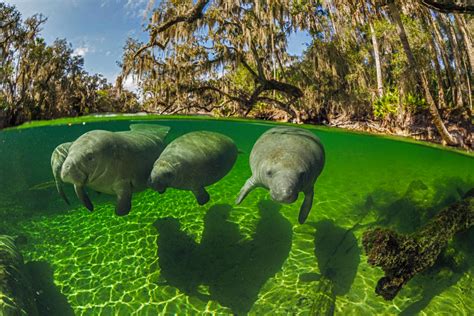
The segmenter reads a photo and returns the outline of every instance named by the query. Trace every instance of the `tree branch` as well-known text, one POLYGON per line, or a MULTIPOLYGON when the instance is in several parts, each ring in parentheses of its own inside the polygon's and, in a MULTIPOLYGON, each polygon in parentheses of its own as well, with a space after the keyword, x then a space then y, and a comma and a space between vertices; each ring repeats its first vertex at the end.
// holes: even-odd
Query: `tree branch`
POLYGON ((177 23, 184 22, 191 23, 203 17, 203 13, 204 7, 208 4, 209 0, 198 0, 194 6, 190 10, 184 14, 179 15, 163 23, 158 26, 153 26, 151 31, 157 34, 165 31, 174 25, 179 24, 177 23))
POLYGON ((266 78, 264 73, 263 66, 260 59, 257 49, 255 45, 252 40, 250 47, 251 47, 251 49, 252 53, 257 64, 258 76, 258 80, 261 81, 266 81, 266 78))
POLYGON ((138 49, 135 53, 133 58, 135 59, 138 56, 144 51, 154 46, 157 46, 163 50, 164 50, 168 41, 165 42, 165 44, 160 43, 155 40, 154 40, 138 49))
POLYGON ((178 15, 168 20, 157 26, 152 26, 150 31, 151 35, 151 41, 147 44, 138 49, 134 55, 134 59, 145 50, 150 48, 154 46, 157 46, 163 50, 164 50, 169 40, 168 38, 165 43, 161 43, 156 40, 156 35, 165 31, 175 25, 179 23, 184 22, 191 23, 203 17, 203 12, 204 8, 209 2, 209 0, 198 0, 196 4, 187 12, 184 14, 178 15))
POLYGON ((466 0, 462 2, 454 0, 420 0, 422 4, 432 9, 443 12, 448 13, 456 12, 459 13, 474 13, 474 4, 472 0, 466 0))

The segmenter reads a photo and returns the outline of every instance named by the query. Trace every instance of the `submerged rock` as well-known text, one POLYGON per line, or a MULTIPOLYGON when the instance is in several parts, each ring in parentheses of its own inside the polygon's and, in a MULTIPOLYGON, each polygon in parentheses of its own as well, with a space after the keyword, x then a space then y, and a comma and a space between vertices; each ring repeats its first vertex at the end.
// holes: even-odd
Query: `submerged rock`
POLYGON ((34 300, 34 294, 29 276, 25 271, 23 259, 16 246, 13 237, 0 235, 0 315, 9 316, 25 315, 32 316, 38 315, 36 304, 34 300))
POLYGON ((379 280, 375 292, 387 300, 391 300, 396 296, 403 286, 417 274, 433 266, 439 255, 447 246, 449 241, 458 233, 474 226, 474 190, 472 189, 465 195, 463 200, 444 209, 419 230, 409 235, 403 235, 389 229, 378 228, 366 231, 363 237, 363 244, 368 257, 368 264, 381 267, 385 271, 385 276, 379 280))

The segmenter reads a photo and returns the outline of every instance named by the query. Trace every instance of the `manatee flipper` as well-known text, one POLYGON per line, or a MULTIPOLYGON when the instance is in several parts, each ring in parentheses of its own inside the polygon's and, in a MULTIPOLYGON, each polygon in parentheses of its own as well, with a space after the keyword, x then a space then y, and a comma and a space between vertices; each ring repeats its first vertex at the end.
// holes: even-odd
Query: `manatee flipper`
POLYGON ((238 197, 235 202, 238 206, 249 193, 258 186, 255 182, 254 178, 252 177, 250 177, 246 182, 242 188, 241 189, 238 197))
POLYGON ((117 203, 116 207, 115 212, 117 216, 122 216, 126 215, 130 212, 131 208, 132 192, 131 186, 129 185, 124 185, 123 187, 117 190, 117 203))
POLYGON ((314 190, 312 187, 311 190, 304 192, 304 200, 301 206, 299 216, 299 223, 302 224, 305 222, 309 214, 312 207, 313 200, 314 194, 314 190))
POLYGON ((203 188, 199 188, 192 191, 199 205, 203 205, 207 203, 210 199, 209 193, 202 187, 203 188))
POLYGON ((93 211, 94 209, 94 207, 87 194, 83 186, 78 185, 74 185, 74 187, 76 194, 79 199, 88 210, 93 211))
POLYGON ((63 187, 63 182, 60 175, 62 166, 68 154, 70 146, 72 145, 72 141, 58 145, 55 149, 52 154, 51 159, 51 165, 55 182, 56 188, 59 194, 68 205, 71 205, 67 197, 64 192, 63 187))

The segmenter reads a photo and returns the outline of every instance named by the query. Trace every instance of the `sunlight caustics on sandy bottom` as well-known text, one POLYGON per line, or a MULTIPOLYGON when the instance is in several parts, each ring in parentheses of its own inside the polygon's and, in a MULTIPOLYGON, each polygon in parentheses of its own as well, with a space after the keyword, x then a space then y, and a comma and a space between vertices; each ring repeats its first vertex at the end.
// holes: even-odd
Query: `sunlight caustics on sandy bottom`
POLYGON ((461 269, 443 261, 429 271, 411 280, 391 303, 374 294, 375 283, 383 274, 381 270, 368 265, 361 244, 362 231, 374 226, 388 226, 404 233, 412 232, 440 209, 456 200, 474 185, 474 158, 419 145, 362 135, 314 129, 326 148, 326 166, 316 184, 314 205, 305 225, 298 225, 297 218, 303 195, 292 205, 282 205, 272 202, 267 191, 260 189, 253 191, 241 205, 235 206, 234 201, 241 187, 250 174, 248 159, 252 147, 258 137, 273 125, 220 121, 160 120, 153 123, 172 127, 167 141, 192 130, 210 130, 231 136, 242 151, 232 171, 222 180, 208 189, 212 199, 207 205, 199 206, 191 193, 170 189, 163 196, 150 190, 134 195, 131 214, 122 218, 115 216, 113 198, 90 193, 96 209, 92 214, 79 204, 69 186, 65 192, 74 204, 69 207, 61 200, 53 185, 49 162, 51 152, 58 144, 72 140, 91 129, 128 130, 129 121, 107 122, 82 125, 46 127, 0 133, 0 234, 21 235, 27 240, 20 247, 29 268, 37 276, 33 281, 49 304, 39 308, 44 314, 69 315, 150 315, 165 313, 305 314, 331 312, 342 315, 367 315, 374 314, 431 315, 439 313, 458 315, 474 313, 474 233, 472 229, 458 237, 453 248, 462 262, 461 269))

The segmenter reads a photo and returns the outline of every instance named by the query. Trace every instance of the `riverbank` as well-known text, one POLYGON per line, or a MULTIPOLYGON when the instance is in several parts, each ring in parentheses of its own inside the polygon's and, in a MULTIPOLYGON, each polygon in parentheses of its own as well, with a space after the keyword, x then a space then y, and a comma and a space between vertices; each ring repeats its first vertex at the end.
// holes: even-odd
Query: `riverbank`
MULTIPOLYGON (((296 125, 296 124, 288 122, 262 120, 245 118, 231 117, 216 117, 202 114, 188 115, 160 115, 144 113, 126 114, 119 114, 111 113, 109 114, 98 114, 76 117, 67 117, 50 120, 31 121, 18 126, 3 129, 2 131, 12 131, 45 126, 86 124, 94 122, 118 120, 134 120, 138 121, 178 119, 189 120, 221 120, 241 122, 253 122, 257 121, 264 124, 277 125, 296 125)), ((348 132, 357 134, 361 134, 401 141, 454 152, 474 157, 474 153, 472 149, 458 148, 444 146, 438 143, 404 135, 394 134, 389 131, 383 132, 383 128, 373 128, 369 121, 365 124, 356 121, 353 125, 345 124, 338 125, 334 124, 321 125, 309 124, 299 124, 298 127, 320 130, 330 130, 340 132, 348 132)))
MULTIPOLYGON (((378 122, 374 121, 351 121, 347 122, 328 124, 328 126, 345 129, 345 130, 362 131, 370 134, 394 136, 416 140, 421 142, 440 145, 447 149, 448 147, 443 141, 437 132, 434 126, 427 127, 420 125, 414 125, 407 129, 403 129, 398 127, 388 126, 384 126, 378 122)), ((451 124, 445 124, 448 130, 458 141, 461 144, 458 148, 467 152, 473 152, 474 148, 474 137, 471 124, 471 130, 451 124)))

